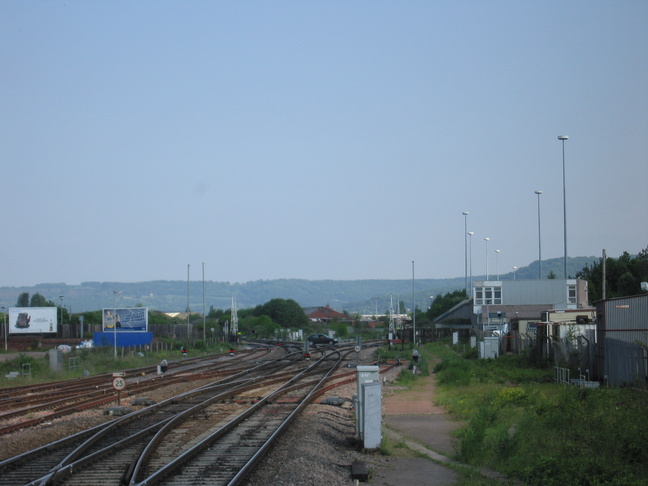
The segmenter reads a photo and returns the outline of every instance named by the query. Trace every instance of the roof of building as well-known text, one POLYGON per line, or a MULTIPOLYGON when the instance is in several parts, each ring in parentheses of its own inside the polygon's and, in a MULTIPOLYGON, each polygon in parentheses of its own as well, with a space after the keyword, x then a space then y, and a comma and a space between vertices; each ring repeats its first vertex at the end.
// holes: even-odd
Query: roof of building
POLYGON ((343 314, 338 312, 333 309, 328 304, 324 307, 318 307, 313 311, 307 314, 309 319, 325 319, 329 320, 334 319, 343 319, 347 317, 343 314))

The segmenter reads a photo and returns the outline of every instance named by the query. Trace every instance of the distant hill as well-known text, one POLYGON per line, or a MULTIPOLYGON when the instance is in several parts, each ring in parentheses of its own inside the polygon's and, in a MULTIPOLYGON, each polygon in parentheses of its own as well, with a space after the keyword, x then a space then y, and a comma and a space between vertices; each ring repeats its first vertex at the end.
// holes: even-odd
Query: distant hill
MULTIPOLYGON (((396 310, 398 299, 404 301, 407 308, 412 308, 412 280, 327 280, 277 279, 237 283, 205 281, 205 308, 228 309, 231 305, 232 296, 236 296, 237 308, 251 308, 275 298, 293 299, 304 307, 322 306, 327 304, 339 311, 358 312, 364 314, 384 313, 388 310, 391 296, 396 310)), ((139 305, 166 312, 176 312, 185 311, 187 306, 187 281, 150 281, 135 283, 103 282, 85 282, 79 285, 67 285, 63 283, 40 284, 30 287, 0 287, 0 301, 8 307, 14 306, 20 294, 26 292, 31 295, 38 293, 59 306, 59 296, 64 296, 63 305, 74 313, 113 307, 113 290, 123 292, 115 297, 116 307, 133 307, 139 305)), ((414 284, 414 298, 418 308, 427 308, 430 303, 430 297, 464 288, 465 278, 461 277, 446 279, 415 279, 414 284)), ((203 292, 202 281, 191 281, 189 287, 190 310, 201 314, 203 309, 203 292)), ((598 259, 596 257, 577 257, 568 259, 568 274, 573 277, 587 264, 598 259)), ((543 261, 543 273, 545 278, 552 270, 557 277, 563 277, 563 258, 543 261)), ((538 277, 538 260, 527 266, 516 269, 515 279, 534 279, 538 277)), ((514 279, 513 273, 500 274, 500 279, 514 279)), ((473 275, 473 280, 485 279, 485 275, 473 275)))

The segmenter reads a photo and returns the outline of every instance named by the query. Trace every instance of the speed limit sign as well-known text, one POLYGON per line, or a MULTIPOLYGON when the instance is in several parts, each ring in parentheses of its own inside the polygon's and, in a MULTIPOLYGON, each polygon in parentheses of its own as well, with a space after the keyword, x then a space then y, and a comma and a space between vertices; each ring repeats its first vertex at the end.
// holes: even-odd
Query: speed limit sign
POLYGON ((122 377, 114 377, 112 381, 113 386, 116 390, 120 391, 124 389, 126 385, 125 379, 122 377))

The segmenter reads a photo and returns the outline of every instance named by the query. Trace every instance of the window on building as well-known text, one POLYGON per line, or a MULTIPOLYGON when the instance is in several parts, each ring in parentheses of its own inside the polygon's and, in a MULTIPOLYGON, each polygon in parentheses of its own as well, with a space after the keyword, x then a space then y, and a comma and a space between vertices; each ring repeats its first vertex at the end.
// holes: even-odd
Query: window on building
POLYGON ((475 287, 475 305, 502 305, 502 290, 500 286, 492 287, 475 287))
POLYGON ((576 304, 577 302, 576 289, 576 285, 568 285, 568 303, 571 304, 576 304))

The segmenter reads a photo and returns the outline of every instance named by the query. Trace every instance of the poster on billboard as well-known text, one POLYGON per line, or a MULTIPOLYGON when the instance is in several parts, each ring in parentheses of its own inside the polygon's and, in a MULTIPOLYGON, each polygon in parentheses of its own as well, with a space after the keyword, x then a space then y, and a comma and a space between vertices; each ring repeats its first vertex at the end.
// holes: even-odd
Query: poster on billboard
POLYGON ((146 332, 148 327, 148 308, 140 307, 135 308, 102 309, 103 323, 103 332, 114 332, 115 328, 119 332, 146 332))
POLYGON ((57 307, 11 307, 9 310, 9 334, 48 333, 56 333, 58 328, 57 311, 57 307))

